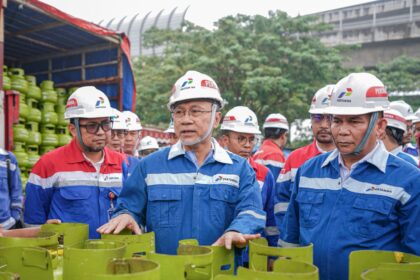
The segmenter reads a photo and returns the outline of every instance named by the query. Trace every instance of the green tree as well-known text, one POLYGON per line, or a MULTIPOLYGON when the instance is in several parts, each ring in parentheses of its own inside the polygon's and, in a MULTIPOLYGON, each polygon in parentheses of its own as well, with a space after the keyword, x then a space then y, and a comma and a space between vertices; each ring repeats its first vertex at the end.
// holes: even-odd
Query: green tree
MULTIPOLYGON (((384 64, 379 64, 376 68, 375 73, 383 82, 387 87, 388 92, 403 92, 420 91, 420 59, 416 59, 411 57, 401 56, 388 63, 384 64)), ((414 110, 420 107, 420 100, 419 96, 392 96, 390 99, 392 100, 403 99, 412 106, 414 110)))
POLYGON ((280 112, 290 120, 307 117, 307 112, 312 95, 322 86, 336 82, 344 74, 339 53, 336 49, 325 47, 313 34, 328 27, 317 22, 313 17, 301 17, 291 18, 285 13, 278 11, 269 13, 269 17, 240 15, 224 17, 217 22, 213 31, 207 30, 188 23, 181 30, 171 31, 152 30, 145 35, 145 46, 165 46, 164 55, 159 57, 143 57, 135 63, 139 97, 138 102, 139 113, 146 123, 165 124, 169 121, 169 113, 165 110, 172 84, 189 69, 203 72, 214 78, 228 103, 226 110, 238 105, 247 106, 254 110, 261 122, 269 113, 280 112))

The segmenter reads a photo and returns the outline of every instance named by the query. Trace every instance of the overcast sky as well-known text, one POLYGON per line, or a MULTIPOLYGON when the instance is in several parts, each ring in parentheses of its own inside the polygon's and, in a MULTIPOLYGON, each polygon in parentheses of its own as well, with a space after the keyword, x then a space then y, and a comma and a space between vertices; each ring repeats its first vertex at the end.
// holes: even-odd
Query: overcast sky
POLYGON ((41 0, 57 8, 74 16, 82 18, 96 23, 104 19, 108 21, 114 17, 118 19, 123 17, 137 14, 144 15, 150 11, 155 14, 162 10, 169 11, 176 7, 183 9, 189 6, 186 19, 204 27, 211 28, 217 19, 229 15, 243 14, 252 15, 256 14, 267 15, 269 10, 281 10, 286 12, 292 16, 308 14, 362 3, 368 1, 352 0, 279 0, 209 0, 205 1, 201 0, 180 0, 176 1, 162 0, 151 0, 145 1, 125 0, 41 0))

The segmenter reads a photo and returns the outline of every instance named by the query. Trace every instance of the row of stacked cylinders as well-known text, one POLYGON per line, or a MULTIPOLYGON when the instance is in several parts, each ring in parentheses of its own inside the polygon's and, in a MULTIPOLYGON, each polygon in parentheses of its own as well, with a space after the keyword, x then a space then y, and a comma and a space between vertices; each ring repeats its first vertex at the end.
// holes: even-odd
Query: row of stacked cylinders
POLYGON ((68 121, 64 119, 65 105, 69 95, 77 88, 71 88, 68 94, 65 88, 54 88, 54 82, 49 80, 44 80, 37 86, 36 76, 25 75, 24 70, 19 68, 8 68, 4 65, 3 72, 3 90, 13 90, 19 92, 19 122, 13 125, 13 133, 14 153, 17 159, 21 173, 22 183, 25 187, 28 174, 41 155, 58 147, 68 143, 72 140, 67 127, 68 121))

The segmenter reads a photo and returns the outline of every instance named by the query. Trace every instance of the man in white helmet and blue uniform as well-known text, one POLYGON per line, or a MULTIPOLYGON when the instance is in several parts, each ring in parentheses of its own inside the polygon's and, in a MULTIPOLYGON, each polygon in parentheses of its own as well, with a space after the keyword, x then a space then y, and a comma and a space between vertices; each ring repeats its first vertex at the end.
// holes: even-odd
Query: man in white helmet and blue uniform
POLYGON ((140 228, 156 232, 156 252, 161 253, 175 254, 179 240, 191 238, 197 239, 201 245, 222 245, 229 249, 234 245, 244 247, 249 239, 258 238, 265 225, 266 217, 262 207, 261 196, 255 174, 245 158, 226 152, 211 136, 212 130, 218 126, 221 119, 220 110, 224 104, 216 83, 210 76, 194 71, 189 71, 174 84, 168 106, 171 111, 179 141, 174 145, 156 152, 143 159, 138 165, 124 185, 114 217, 111 221, 97 230, 101 233, 117 233, 127 227, 137 234, 143 232, 140 228))
POLYGON ((418 185, 420 181, 420 173, 417 168, 403 160, 387 152, 378 136, 384 133, 387 123, 382 114, 389 106, 386 89, 380 80, 368 73, 352 73, 338 82, 332 94, 330 106, 325 112, 332 115, 331 130, 337 149, 326 154, 320 155, 308 161, 298 169, 293 186, 291 200, 282 224, 279 244, 284 247, 314 244, 314 262, 320 272, 320 279, 348 279, 349 254, 354 250, 389 250, 420 254, 420 189, 418 185))

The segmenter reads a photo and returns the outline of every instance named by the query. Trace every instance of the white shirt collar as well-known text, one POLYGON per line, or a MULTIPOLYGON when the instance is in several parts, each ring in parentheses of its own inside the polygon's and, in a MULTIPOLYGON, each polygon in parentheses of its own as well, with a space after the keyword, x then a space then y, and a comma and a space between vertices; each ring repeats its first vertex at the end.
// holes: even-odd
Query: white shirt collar
POLYGON ((389 151, 389 153, 396 156, 398 153, 403 152, 402 146, 399 146, 397 147, 391 151, 389 151))
MULTIPOLYGON (((370 163, 375 166, 381 171, 385 173, 388 158, 389 154, 388 152, 381 141, 380 141, 376 144, 375 148, 364 157, 356 163, 357 165, 365 161, 370 163)), ((343 164, 342 163, 342 159, 340 154, 336 148, 326 159, 323 163, 321 167, 325 167, 327 165, 338 156, 339 158, 339 163, 343 164)))
MULTIPOLYGON (((233 164, 233 162, 228 153, 225 149, 222 148, 214 138, 212 138, 211 140, 212 146, 213 151, 214 149, 213 156, 214 160, 215 160, 221 163, 228 164, 233 164)), ((182 141, 178 141, 177 143, 171 146, 168 156, 168 160, 170 160, 180 155, 185 155, 185 151, 181 142, 182 141)))

